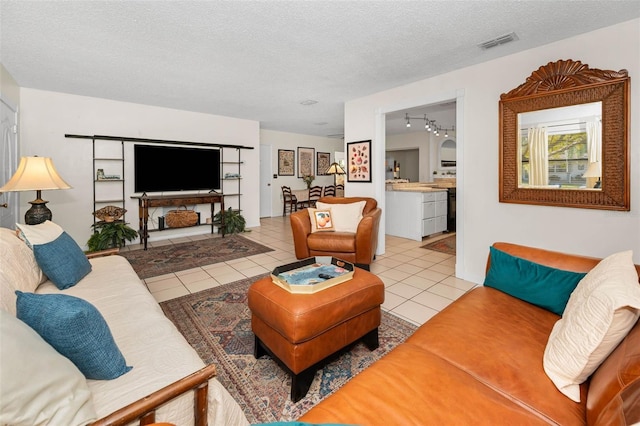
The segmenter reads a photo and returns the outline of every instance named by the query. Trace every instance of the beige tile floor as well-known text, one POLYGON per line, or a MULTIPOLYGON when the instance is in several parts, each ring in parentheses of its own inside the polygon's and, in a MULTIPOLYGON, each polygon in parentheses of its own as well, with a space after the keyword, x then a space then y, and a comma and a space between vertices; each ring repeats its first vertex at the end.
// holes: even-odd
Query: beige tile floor
MULTIPOLYGON (((377 257, 371 267, 371 272, 379 276, 384 282, 386 291, 383 309, 419 326, 475 285, 472 283, 454 277, 455 256, 428 250, 421 248, 427 241, 420 242, 392 236, 386 236, 386 254, 377 257)), ((295 261, 290 223, 288 217, 261 218, 261 225, 242 235, 275 250, 270 252, 146 279, 145 283, 158 302, 164 301, 213 287, 269 272, 277 266, 295 261)), ((183 238, 149 243, 149 247, 182 242, 195 239, 211 238, 211 235, 200 235, 196 237, 183 238)), ((433 236, 429 241, 445 237, 446 235, 433 236)), ((140 245, 131 245, 126 249, 139 249, 140 245)))

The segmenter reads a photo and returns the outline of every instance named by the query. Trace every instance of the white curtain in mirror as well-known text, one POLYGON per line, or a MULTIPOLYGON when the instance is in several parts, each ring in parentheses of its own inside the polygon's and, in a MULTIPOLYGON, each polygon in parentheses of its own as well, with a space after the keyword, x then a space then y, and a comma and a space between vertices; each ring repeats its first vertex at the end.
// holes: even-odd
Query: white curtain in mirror
POLYGON ((587 143, 588 157, 589 163, 600 162, 601 160, 601 150, 602 142, 601 144, 602 134, 601 122, 598 118, 597 120, 588 121, 586 124, 587 138, 587 143))
POLYGON ((547 130, 544 126, 540 128, 528 128, 528 135, 530 158, 530 171, 529 184, 535 186, 544 186, 548 185, 548 147, 547 130))

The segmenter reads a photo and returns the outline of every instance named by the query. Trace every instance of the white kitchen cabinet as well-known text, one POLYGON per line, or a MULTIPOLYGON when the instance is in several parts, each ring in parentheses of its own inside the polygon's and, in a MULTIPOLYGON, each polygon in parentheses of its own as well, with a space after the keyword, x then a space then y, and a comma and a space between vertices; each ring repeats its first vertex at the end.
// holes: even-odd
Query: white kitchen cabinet
POLYGON ((421 241, 423 236, 445 231, 447 227, 447 191, 441 191, 386 191, 386 234, 421 241))

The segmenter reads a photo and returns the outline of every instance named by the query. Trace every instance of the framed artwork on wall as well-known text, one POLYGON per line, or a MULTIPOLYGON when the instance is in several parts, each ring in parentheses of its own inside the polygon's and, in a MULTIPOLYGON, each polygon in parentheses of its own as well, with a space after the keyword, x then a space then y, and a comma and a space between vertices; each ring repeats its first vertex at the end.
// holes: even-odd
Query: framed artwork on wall
POLYGON ((286 150, 278 149, 278 175, 283 176, 295 176, 295 150, 286 150))
POLYGON ((330 165, 330 153, 324 152, 318 152, 317 154, 316 169, 316 176, 326 175, 325 171, 326 172, 330 165))
POLYGON ((371 182, 371 140, 367 140, 365 141, 351 142, 347 143, 347 182, 371 182))
POLYGON ((313 175, 314 171, 315 149, 313 148, 302 147, 298 147, 298 177, 300 178, 304 176, 313 175))

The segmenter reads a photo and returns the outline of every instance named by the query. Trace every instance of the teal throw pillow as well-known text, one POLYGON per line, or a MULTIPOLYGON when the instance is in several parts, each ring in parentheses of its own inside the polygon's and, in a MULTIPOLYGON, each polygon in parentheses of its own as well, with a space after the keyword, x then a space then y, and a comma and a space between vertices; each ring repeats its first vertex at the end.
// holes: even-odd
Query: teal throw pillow
POLYGON ((16 224, 20 231, 21 238, 33 250, 35 259, 43 273, 60 289, 65 289, 73 286, 91 271, 91 265, 80 247, 59 225, 48 220, 43 223, 35 225, 16 224))
POLYGON ((17 299, 16 307, 18 318, 27 324, 60 353, 73 362, 87 379, 106 380, 114 379, 129 371, 132 367, 127 366, 124 358, 114 340, 107 324, 100 312, 91 304, 84 300, 73 296, 60 294, 35 294, 16 291, 17 299))
POLYGON ((516 257, 490 246, 490 267, 484 282, 485 286, 494 288, 520 299, 558 314, 562 315, 571 294, 579 282, 586 274, 557 269, 516 257))
POLYGON ((85 276, 90 272, 92 268, 86 256, 76 242, 64 231, 59 237, 48 243, 33 246, 33 250, 36 261, 46 276, 60 289, 65 289, 74 286, 85 276))

